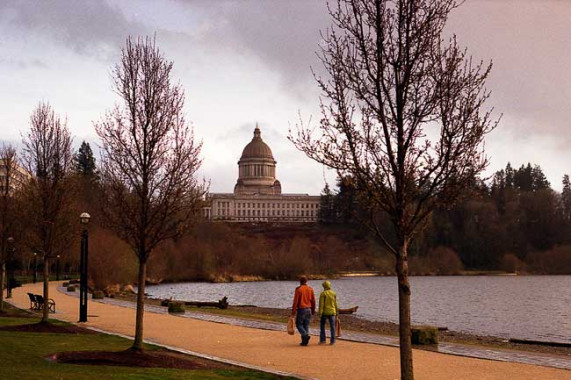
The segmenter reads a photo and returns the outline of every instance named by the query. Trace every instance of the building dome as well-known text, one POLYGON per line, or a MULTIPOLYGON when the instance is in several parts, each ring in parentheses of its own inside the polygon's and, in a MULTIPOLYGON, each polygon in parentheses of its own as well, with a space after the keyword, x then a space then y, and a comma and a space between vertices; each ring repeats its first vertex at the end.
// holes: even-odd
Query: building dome
POLYGON ((263 141, 261 137, 261 133, 260 129, 256 126, 253 139, 246 146, 243 150, 240 160, 241 161, 245 159, 254 158, 269 159, 274 160, 272 152, 269 146, 263 141))
POLYGON ((261 132, 257 124, 254 132, 254 136, 251 141, 246 145, 238 162, 239 170, 239 176, 234 191, 237 194, 281 194, 281 184, 276 180, 275 173, 276 164, 270 147, 261 139, 261 132))

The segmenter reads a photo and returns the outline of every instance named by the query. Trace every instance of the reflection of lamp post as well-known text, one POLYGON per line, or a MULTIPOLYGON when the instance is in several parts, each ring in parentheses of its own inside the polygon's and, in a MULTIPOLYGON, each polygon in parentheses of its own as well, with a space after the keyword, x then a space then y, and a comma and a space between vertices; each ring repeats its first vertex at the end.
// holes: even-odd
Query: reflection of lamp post
POLYGON ((56 258, 56 281, 59 281, 60 279, 60 255, 57 255, 56 258))
POLYGON ((83 229, 81 243, 80 268, 80 299, 79 322, 87 322, 87 286, 88 278, 87 280, 88 272, 88 233, 87 226, 90 219, 90 215, 85 212, 80 215, 80 221, 83 225, 83 229))
POLYGON ((34 266, 33 279, 33 283, 36 283, 37 281, 37 252, 35 252, 33 253, 34 257, 34 266))
POLYGON ((13 263, 13 259, 14 247, 13 249, 14 238, 12 237, 8 237, 7 239, 8 247, 8 251, 9 255, 7 261, 7 294, 6 298, 11 298, 12 296, 12 289, 14 282, 13 263))

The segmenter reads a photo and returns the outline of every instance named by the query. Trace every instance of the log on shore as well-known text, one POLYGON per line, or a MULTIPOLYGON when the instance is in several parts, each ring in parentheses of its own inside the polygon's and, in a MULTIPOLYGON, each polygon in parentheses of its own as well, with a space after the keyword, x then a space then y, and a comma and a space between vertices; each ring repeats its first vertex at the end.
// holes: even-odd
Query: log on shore
MULTIPOLYGON (((227 302, 227 297, 224 297, 218 301, 212 302, 190 301, 179 301, 185 304, 184 305, 188 306, 205 307, 214 307, 222 309, 227 309, 229 305, 228 300, 227 302)), ((161 301, 161 306, 168 306, 168 304, 174 301, 171 299, 166 299, 161 301)))
POLYGON ((339 309, 339 314, 352 314, 358 311, 358 306, 355 306, 350 308, 344 309, 339 309))
POLYGON ((571 343, 557 342, 539 341, 523 339, 509 339, 510 344, 511 343, 525 344, 538 345, 544 346, 561 347, 567 347, 567 348, 571 347, 571 343))
POLYGON ((216 307, 222 309, 227 309, 229 305, 228 300, 227 302, 228 297, 223 297, 223 298, 216 302, 209 302, 191 301, 187 301, 186 300, 185 305, 189 306, 204 307, 216 307))

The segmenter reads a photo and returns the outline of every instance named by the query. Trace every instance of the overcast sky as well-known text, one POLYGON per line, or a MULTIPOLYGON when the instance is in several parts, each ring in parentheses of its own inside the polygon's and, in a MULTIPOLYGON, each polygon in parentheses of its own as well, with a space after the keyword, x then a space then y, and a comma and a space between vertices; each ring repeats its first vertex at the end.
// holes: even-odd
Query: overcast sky
MULTIPOLYGON (((318 91, 309 68, 321 69, 315 54, 322 31, 330 24, 324 0, 268 0, 104 1, 0 0, 0 140, 19 143, 28 126, 30 114, 39 101, 49 101, 56 111, 66 117, 77 146, 85 139, 96 149, 97 138, 92 124, 118 100, 111 89, 110 70, 119 57, 120 48, 128 35, 156 35, 158 44, 167 58, 174 61, 174 77, 185 87, 187 118, 192 121, 196 135, 204 142, 202 175, 211 180, 211 191, 232 192, 238 174, 237 163, 244 146, 250 141, 257 121, 277 161, 277 176, 284 192, 318 194, 324 186, 324 177, 331 181, 334 176, 296 150, 287 140, 288 131, 299 119, 319 121, 318 91)), ((488 173, 503 168, 509 160, 515 168, 530 161, 541 166, 555 189, 560 190, 562 174, 571 172, 571 0, 469 0, 451 15, 447 28, 478 59, 493 59, 494 69, 487 83, 493 94, 488 104, 504 115, 500 125, 486 140, 486 149, 491 161, 488 173)))

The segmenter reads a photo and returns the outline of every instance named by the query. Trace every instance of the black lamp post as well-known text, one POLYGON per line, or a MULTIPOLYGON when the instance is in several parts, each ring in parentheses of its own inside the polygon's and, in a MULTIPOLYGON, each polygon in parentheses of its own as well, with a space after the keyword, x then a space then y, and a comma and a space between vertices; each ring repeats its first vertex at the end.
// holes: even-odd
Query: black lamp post
POLYGON ((36 283, 37 281, 37 259, 38 253, 36 252, 33 253, 34 257, 34 266, 33 279, 33 283, 36 283))
POLYGON ((82 223, 83 227, 81 243, 80 268, 80 301, 79 318, 79 322, 87 322, 87 298, 88 294, 87 290, 88 274, 88 233, 87 226, 90 219, 90 215, 85 212, 80 215, 80 222, 82 223))
POLYGON ((60 255, 57 255, 56 258, 56 281, 59 281, 60 279, 60 255))
POLYGON ((14 238, 12 237, 8 237, 7 239, 8 247, 8 251, 9 255, 7 259, 7 294, 6 298, 11 298, 12 296, 12 289, 14 282, 13 263, 14 247, 13 249, 14 238))

